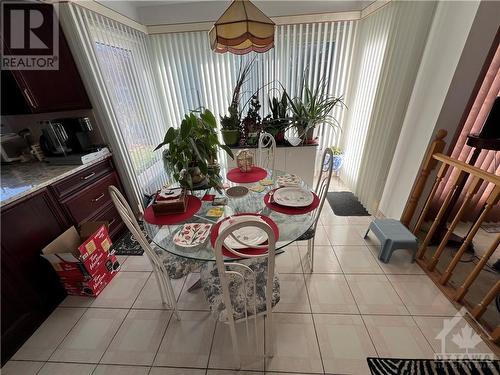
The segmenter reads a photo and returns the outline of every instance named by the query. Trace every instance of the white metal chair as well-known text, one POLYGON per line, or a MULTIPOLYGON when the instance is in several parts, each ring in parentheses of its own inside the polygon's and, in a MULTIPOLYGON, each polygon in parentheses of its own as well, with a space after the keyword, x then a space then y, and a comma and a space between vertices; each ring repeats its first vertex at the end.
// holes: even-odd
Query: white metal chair
POLYGON ((272 332, 272 307, 278 303, 280 298, 278 277, 275 273, 275 239, 273 231, 268 224, 260 221, 248 221, 233 223, 220 233, 215 243, 214 249, 217 262, 208 262, 201 267, 200 275, 202 286, 213 314, 215 314, 218 320, 228 324, 233 345, 234 354, 237 362, 241 366, 241 360, 235 323, 245 322, 247 338, 248 340, 250 336, 248 321, 253 318, 255 327, 254 334, 257 339, 257 316, 265 315, 267 320, 265 337, 267 341, 266 345, 268 357, 274 354, 274 342, 272 332), (230 236, 239 243, 247 245, 235 237, 233 233, 241 228, 250 226, 260 228, 267 234, 268 244, 261 246, 248 246, 255 248, 268 249, 265 253, 258 255, 243 254, 225 244, 226 238, 230 236), (223 245, 229 251, 239 257, 247 258, 241 261, 225 262, 223 254, 223 245))
POLYGON ((315 192, 318 196, 320 200, 320 204, 314 212, 314 220, 312 225, 298 240, 300 241, 307 240, 307 251, 306 256, 310 264, 310 272, 313 272, 314 264, 314 240, 317 226, 323 206, 327 196, 333 169, 333 153, 330 148, 326 148, 321 163, 321 169, 315 189, 315 192))
POLYGON ((142 231, 128 203, 125 198, 115 186, 109 186, 108 190, 115 206, 120 216, 129 230, 138 242, 146 254, 152 266, 155 277, 161 296, 163 304, 173 309, 178 320, 179 318, 179 314, 177 308, 177 304, 175 294, 170 279, 169 275, 162 260, 152 248, 142 231))
POLYGON ((259 137, 258 145, 257 160, 259 167, 274 170, 275 165, 276 149, 276 142, 274 138, 270 133, 262 132, 259 137))

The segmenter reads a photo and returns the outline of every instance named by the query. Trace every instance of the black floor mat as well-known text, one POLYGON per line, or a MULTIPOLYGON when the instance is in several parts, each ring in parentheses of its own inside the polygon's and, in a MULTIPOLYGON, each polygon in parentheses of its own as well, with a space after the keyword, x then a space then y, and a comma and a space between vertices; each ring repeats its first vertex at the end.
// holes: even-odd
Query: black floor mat
POLYGON ((327 196, 328 201, 336 216, 371 216, 368 212, 353 193, 346 191, 340 192, 329 192, 327 196))
MULTIPOLYGON (((124 255, 128 256, 133 255, 142 255, 144 251, 140 245, 135 239, 131 233, 128 229, 120 238, 113 243, 112 247, 115 251, 115 255, 124 255)), ((138 222, 144 234, 146 234, 144 230, 142 222, 138 222)))

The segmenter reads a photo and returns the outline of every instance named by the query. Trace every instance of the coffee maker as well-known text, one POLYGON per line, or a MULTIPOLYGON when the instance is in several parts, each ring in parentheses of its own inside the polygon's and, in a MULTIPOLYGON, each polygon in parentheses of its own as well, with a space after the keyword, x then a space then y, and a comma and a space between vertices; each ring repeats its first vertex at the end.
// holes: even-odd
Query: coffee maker
POLYGON ((90 134, 93 128, 89 118, 85 117, 79 117, 77 118, 63 118, 44 122, 40 139, 40 145, 45 155, 50 156, 66 156, 72 154, 84 154, 96 151, 96 147, 90 142, 90 134))

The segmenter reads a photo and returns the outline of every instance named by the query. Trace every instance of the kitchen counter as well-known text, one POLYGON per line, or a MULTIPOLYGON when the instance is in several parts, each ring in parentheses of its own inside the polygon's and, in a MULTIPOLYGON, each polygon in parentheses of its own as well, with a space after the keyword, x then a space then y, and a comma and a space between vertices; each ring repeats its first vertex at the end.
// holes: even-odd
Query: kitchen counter
POLYGON ((0 206, 4 206, 14 201, 30 194, 42 188, 58 181, 91 165, 110 157, 110 154, 94 160, 92 163, 81 165, 57 165, 41 162, 33 162, 10 164, 1 166, 1 179, 0 206))

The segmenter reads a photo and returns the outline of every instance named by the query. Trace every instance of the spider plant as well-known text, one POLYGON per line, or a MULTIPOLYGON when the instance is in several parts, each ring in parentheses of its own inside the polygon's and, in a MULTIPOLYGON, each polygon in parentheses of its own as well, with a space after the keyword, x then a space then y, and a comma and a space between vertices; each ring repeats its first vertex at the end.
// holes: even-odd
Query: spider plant
POLYGON ((341 128, 337 120, 331 114, 332 110, 338 105, 345 106, 342 97, 336 97, 329 94, 327 84, 323 76, 315 85, 311 85, 306 78, 307 74, 307 69, 304 73, 299 89, 299 93, 296 97, 292 98, 285 91, 292 116, 293 125, 296 127, 300 138, 304 139, 307 135, 311 140, 312 136, 312 131, 317 125, 324 124, 328 124, 336 131, 341 131, 341 128))

